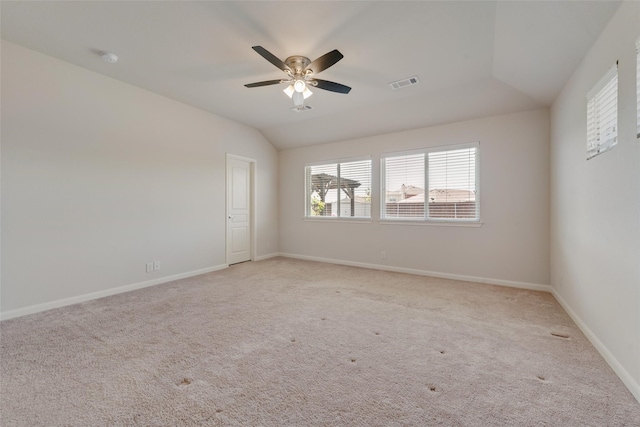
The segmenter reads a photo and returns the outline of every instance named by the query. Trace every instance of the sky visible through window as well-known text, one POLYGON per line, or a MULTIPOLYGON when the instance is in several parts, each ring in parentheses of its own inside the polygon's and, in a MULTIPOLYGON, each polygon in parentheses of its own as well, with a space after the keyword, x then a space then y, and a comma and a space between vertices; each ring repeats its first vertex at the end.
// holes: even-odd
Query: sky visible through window
MULTIPOLYGON (((360 183, 360 186, 356 188, 354 192, 356 197, 360 197, 363 198, 371 195, 371 160, 365 160, 363 161, 357 161, 340 164, 340 172, 341 178, 351 179, 360 183)), ((342 197, 344 198, 346 194, 342 193, 342 197)))
POLYGON ((475 191, 475 148, 465 148, 465 149, 435 152, 429 153, 429 185, 430 189, 451 189, 475 191))
POLYGON ((425 153, 390 157, 385 160, 386 172, 386 191, 399 191, 403 185, 408 186, 412 186, 424 189, 425 181, 424 175, 425 153))
MULTIPOLYGON (((454 189, 475 191, 475 161, 462 161, 475 154, 475 148, 466 148, 464 149, 434 152, 428 153, 431 166, 429 170, 429 186, 433 189, 454 189)), ((425 167, 425 153, 418 154, 390 157, 385 160, 386 166, 386 191, 397 191, 401 189, 402 185, 413 186, 424 189, 425 185, 424 171, 425 167)))

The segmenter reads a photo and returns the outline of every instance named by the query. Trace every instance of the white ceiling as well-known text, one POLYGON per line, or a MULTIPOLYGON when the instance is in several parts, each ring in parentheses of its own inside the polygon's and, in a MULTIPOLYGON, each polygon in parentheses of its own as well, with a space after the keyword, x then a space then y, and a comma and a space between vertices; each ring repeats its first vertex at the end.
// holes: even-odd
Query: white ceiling
POLYGON ((280 149, 348 139, 523 110, 549 105, 616 11, 620 1, 573 1, 493 2, 477 1, 301 2, 279 1, 85 2, 49 1, 41 2, 1 2, 1 38, 253 127, 280 149), (317 76, 353 87, 348 96, 316 89, 307 102, 314 110, 298 113, 291 111, 292 101, 282 93, 283 85, 247 89, 245 83, 283 78, 284 74, 252 50, 253 45, 261 45, 283 60, 290 55, 303 55, 313 60, 335 48, 342 52, 345 58, 317 76), (417 75, 422 83, 395 91, 390 89, 389 82, 417 75), (103 63, 97 52, 111 51, 120 57, 118 64, 103 63))

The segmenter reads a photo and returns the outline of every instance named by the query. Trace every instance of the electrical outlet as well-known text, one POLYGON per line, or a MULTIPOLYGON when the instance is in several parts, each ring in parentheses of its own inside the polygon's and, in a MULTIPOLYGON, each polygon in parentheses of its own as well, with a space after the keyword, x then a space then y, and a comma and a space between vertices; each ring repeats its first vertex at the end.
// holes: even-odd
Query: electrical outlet
POLYGON ((386 259, 386 251, 381 251, 380 255, 380 259, 386 259))
POLYGON ((157 271, 160 270, 160 263, 161 262, 157 261, 153 263, 153 271, 157 271))
POLYGON ((154 268, 154 264, 153 262, 150 262, 146 263, 146 272, 148 273, 153 272, 154 268))

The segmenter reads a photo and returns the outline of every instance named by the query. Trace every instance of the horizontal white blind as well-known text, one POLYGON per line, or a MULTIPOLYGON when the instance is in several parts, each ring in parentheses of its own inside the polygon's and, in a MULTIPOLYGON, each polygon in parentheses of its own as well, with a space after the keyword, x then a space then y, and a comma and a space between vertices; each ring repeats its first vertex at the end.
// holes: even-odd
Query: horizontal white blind
POLYGON ((636 75, 637 83, 637 138, 640 138, 640 39, 636 42, 637 52, 637 71, 636 75))
POLYGON ((433 152, 428 153, 428 218, 435 219, 477 219, 476 190, 476 147, 470 148, 433 152))
POLYGON ((597 84, 591 89, 587 95, 587 160, 599 154, 612 148, 617 144, 617 115, 618 93, 618 73, 617 64, 610 68, 597 84))
POLYGON ((425 202, 424 198, 425 178, 425 153, 405 155, 386 157, 383 162, 384 174, 384 197, 383 208, 381 214, 381 218, 419 218, 424 219, 425 215, 425 202))
POLYGON ((371 218, 371 160, 361 160, 341 163, 334 163, 314 165, 310 165, 305 168, 306 204, 305 213, 306 217, 352 217, 371 218))
POLYGON ((338 216, 343 217, 350 217, 371 218, 371 160, 364 160, 339 164, 339 172, 341 189, 341 193, 338 202, 339 209, 338 216))
POLYGON ((330 210, 331 206, 327 206, 327 202, 337 200, 337 183, 338 167, 336 163, 332 164, 308 166, 306 169, 306 181, 307 193, 306 216, 331 216, 330 210))

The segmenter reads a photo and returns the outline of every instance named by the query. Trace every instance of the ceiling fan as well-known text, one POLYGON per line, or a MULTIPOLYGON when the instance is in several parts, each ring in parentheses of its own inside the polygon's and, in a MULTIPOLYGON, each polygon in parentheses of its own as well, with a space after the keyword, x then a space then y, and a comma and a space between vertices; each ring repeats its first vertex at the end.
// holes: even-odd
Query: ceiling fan
POLYGON ((290 56, 284 62, 261 46, 253 46, 252 48, 265 59, 287 74, 287 78, 275 80, 271 80, 247 84, 244 86, 251 88, 286 83, 290 85, 283 91, 294 101, 295 109, 300 110, 304 110, 304 100, 312 95, 309 86, 337 93, 348 94, 351 88, 345 85, 325 80, 315 78, 314 75, 332 66, 344 57, 337 49, 329 52, 312 62, 306 57, 298 55, 290 56))

